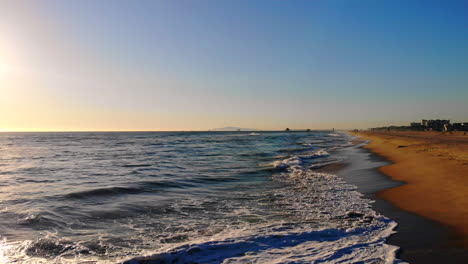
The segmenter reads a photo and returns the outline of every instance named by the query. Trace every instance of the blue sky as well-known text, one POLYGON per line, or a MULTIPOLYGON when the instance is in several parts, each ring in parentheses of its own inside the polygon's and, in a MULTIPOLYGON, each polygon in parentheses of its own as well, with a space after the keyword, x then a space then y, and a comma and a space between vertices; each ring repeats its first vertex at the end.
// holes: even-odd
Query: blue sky
POLYGON ((4 45, 0 45, 0 57, 3 61, 2 93, 11 95, 0 110, 13 117, 0 122, 0 130, 194 130, 225 126, 255 127, 262 129, 281 129, 285 127, 318 128, 360 128, 390 124, 401 124, 424 118, 449 118, 455 121, 468 121, 468 3, 464 1, 378 1, 372 0, 310 1, 84 1, 3 1, 0 5, 0 31, 4 45))

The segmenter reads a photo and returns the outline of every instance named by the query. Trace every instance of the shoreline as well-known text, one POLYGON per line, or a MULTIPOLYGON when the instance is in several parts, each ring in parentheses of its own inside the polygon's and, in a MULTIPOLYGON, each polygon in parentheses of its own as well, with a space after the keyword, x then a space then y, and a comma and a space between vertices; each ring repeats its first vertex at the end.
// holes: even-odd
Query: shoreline
MULTIPOLYGON (((373 206, 376 211, 396 221, 399 225, 396 233, 389 238, 387 243, 400 246, 399 259, 413 263, 438 263, 445 261, 451 263, 461 263, 468 258, 468 251, 466 247, 466 237, 463 232, 443 222, 420 213, 416 210, 408 209, 405 205, 401 206, 398 202, 405 203, 405 199, 399 199, 398 193, 399 189, 407 190, 409 184, 412 184, 411 180, 401 177, 397 177, 393 174, 389 174, 385 168, 395 166, 395 159, 386 155, 385 150, 392 150, 397 149, 397 151, 407 150, 408 146, 398 148, 403 141, 399 140, 395 146, 383 143, 378 151, 374 147, 376 139, 368 135, 353 133, 354 136, 362 136, 361 143, 354 142, 354 146, 345 151, 351 157, 355 156, 351 163, 361 164, 352 168, 346 168, 339 174, 347 181, 358 186, 359 191, 369 198, 376 201, 373 206), (373 139, 374 143, 368 142, 373 139)), ((410 135, 405 143, 420 144, 429 144, 429 142, 418 142, 431 140, 433 138, 420 138, 417 133, 410 135)), ((437 139, 437 144, 453 144, 460 144, 460 139, 456 137, 437 139)), ((423 195, 422 197, 425 202, 407 203, 413 206, 418 204, 431 205, 431 199, 436 199, 440 196, 423 195)), ((386 134, 385 140, 390 140, 392 135, 386 134)), ((424 134, 424 137, 432 137, 433 135, 424 134)), ((411 168, 406 168, 406 172, 411 172, 411 168)), ((463 161, 461 156, 456 162, 463 161)), ((421 194, 416 191, 409 194, 421 194)), ((453 155, 460 153, 455 151, 453 155)), ((407 162, 412 162, 408 158, 407 162)), ((435 188, 440 187, 435 184, 435 188)), ((466 140, 462 137, 461 141, 466 140)))

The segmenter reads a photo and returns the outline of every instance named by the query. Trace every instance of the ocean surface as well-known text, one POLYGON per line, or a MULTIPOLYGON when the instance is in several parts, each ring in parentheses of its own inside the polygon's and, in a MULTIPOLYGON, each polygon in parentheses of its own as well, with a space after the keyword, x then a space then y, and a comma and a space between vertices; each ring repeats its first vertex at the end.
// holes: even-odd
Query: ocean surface
POLYGON ((386 238, 393 233, 396 223, 372 210, 370 201, 339 177, 323 170, 329 164, 344 162, 339 150, 350 146, 348 135, 330 131, 318 132, 218 132, 90 133, 0 133, 0 263, 263 263, 401 263, 395 256, 398 247, 385 244, 386 238))

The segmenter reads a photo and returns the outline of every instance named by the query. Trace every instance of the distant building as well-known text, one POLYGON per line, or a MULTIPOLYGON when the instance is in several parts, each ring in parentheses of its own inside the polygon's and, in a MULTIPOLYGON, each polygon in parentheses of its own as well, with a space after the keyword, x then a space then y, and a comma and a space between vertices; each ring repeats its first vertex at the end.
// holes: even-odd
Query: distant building
POLYGON ((438 120, 429 120, 428 125, 429 128, 432 128, 432 130, 442 131, 443 130, 445 125, 450 125, 450 120, 442 120, 436 119, 438 120))
POLYGON ((412 122, 410 125, 411 130, 422 130, 424 129, 422 123, 421 121, 421 123, 417 122, 412 122))
POLYGON ((452 126, 452 130, 457 131, 468 131, 468 122, 463 122, 465 123, 453 123, 452 126))
MULTIPOLYGON (((450 124, 450 120, 443 120, 438 119, 434 120, 422 120, 421 123, 421 128, 425 130, 432 130, 443 131, 445 125, 449 126, 450 124)), ((411 123, 411 127, 413 128, 413 124, 417 124, 415 123, 411 123)), ((416 128, 417 126, 415 125, 414 127, 416 128)))
POLYGON ((426 120, 424 119, 419 122, 414 122, 410 123, 410 126, 395 126, 377 127, 369 129, 372 131, 444 131, 444 128, 446 128, 446 131, 468 131, 468 122, 460 123, 455 123, 452 125, 450 124, 450 120, 443 120, 439 119, 433 120, 426 120))

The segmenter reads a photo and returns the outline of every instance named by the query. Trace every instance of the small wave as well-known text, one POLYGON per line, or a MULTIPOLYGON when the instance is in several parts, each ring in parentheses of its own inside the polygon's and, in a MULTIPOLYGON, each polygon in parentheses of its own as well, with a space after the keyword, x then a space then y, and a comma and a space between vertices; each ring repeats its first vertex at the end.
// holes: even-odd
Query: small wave
POLYGON ((170 181, 144 181, 135 183, 134 186, 126 187, 116 187, 100 188, 88 190, 79 191, 66 194, 61 196, 62 198, 69 199, 84 199, 96 197, 117 196, 121 195, 134 194, 138 194, 148 192, 163 191, 167 189, 181 188, 182 189, 194 187, 200 184, 211 184, 216 183, 233 182, 241 180, 236 177, 220 177, 200 176, 197 177, 189 178, 184 181, 180 180, 178 182, 170 181))
POLYGON ((136 143, 133 141, 120 141, 122 142, 117 142, 113 144, 117 146, 124 145, 132 145, 136 143))
MULTIPOLYGON (((45 238, 38 239, 33 241, 13 242, 8 242, 4 239, 0 241, 1 253, 7 253, 8 256, 0 254, 0 263, 17 263, 16 258, 24 259, 26 263, 77 263, 75 257, 75 261, 69 256, 80 256, 79 263, 87 263, 85 256, 100 255, 106 254, 110 247, 103 245, 98 242, 90 241, 84 241, 77 243, 70 241, 61 239, 56 237, 52 234, 48 234, 45 238), (66 260, 68 255, 68 261, 66 260)), ((94 260, 88 263, 97 263, 94 260)))
POLYGON ((52 183, 57 182, 60 180, 46 179, 36 179, 24 178, 26 179, 21 178, 17 178, 18 183, 19 182, 28 183, 52 183))
POLYGON ((189 180, 189 182, 200 183, 213 183, 232 182, 239 181, 239 178, 233 177, 217 177, 203 176, 199 176, 201 177, 196 177, 192 179, 189 180))
POLYGON ((329 154, 328 152, 322 149, 322 150, 315 151, 312 153, 308 155, 300 156, 294 156, 280 161, 276 161, 272 163, 273 167, 281 170, 286 169, 292 166, 298 166, 303 165, 304 162, 312 159, 324 157, 328 156, 329 154))
POLYGON ((147 167, 150 167, 154 165, 148 164, 125 164, 123 165, 122 166, 122 167, 129 168, 147 167))
POLYGON ((64 197, 70 199, 81 199, 93 197, 112 196, 126 194, 136 194, 140 193, 145 192, 145 189, 140 188, 124 187, 111 187, 109 188, 102 188, 82 191, 70 193, 63 196, 64 197))
POLYGON ((168 181, 144 181, 146 182, 141 182, 138 184, 144 188, 154 190, 160 189, 177 188, 186 188, 195 186, 192 183, 188 182, 178 181, 180 182, 168 181))
MULTIPOLYGON (((240 157, 269 157, 273 155, 272 153, 264 152, 249 152, 245 153, 239 154, 240 157)), ((213 156, 218 156, 216 155, 215 155, 213 156)))
POLYGON ((60 216, 52 214, 51 212, 45 211, 41 212, 37 212, 24 214, 20 214, 16 215, 17 219, 17 224, 22 226, 26 226, 33 229, 41 230, 53 227, 54 228, 62 228, 68 225, 60 216))
POLYGON ((302 163, 301 158, 295 156, 293 157, 279 161, 276 161, 272 163, 273 167, 280 170, 288 168, 293 165, 301 165, 302 163))
POLYGON ((333 159, 333 160, 328 161, 315 164, 312 165, 308 168, 313 169, 320 169, 327 166, 334 164, 335 164, 341 161, 342 160, 337 159, 333 159))
POLYGON ((26 255, 34 257, 54 257, 58 256, 71 249, 71 246, 67 247, 58 243, 55 241, 47 239, 41 239, 39 240, 31 243, 26 249, 26 255))

